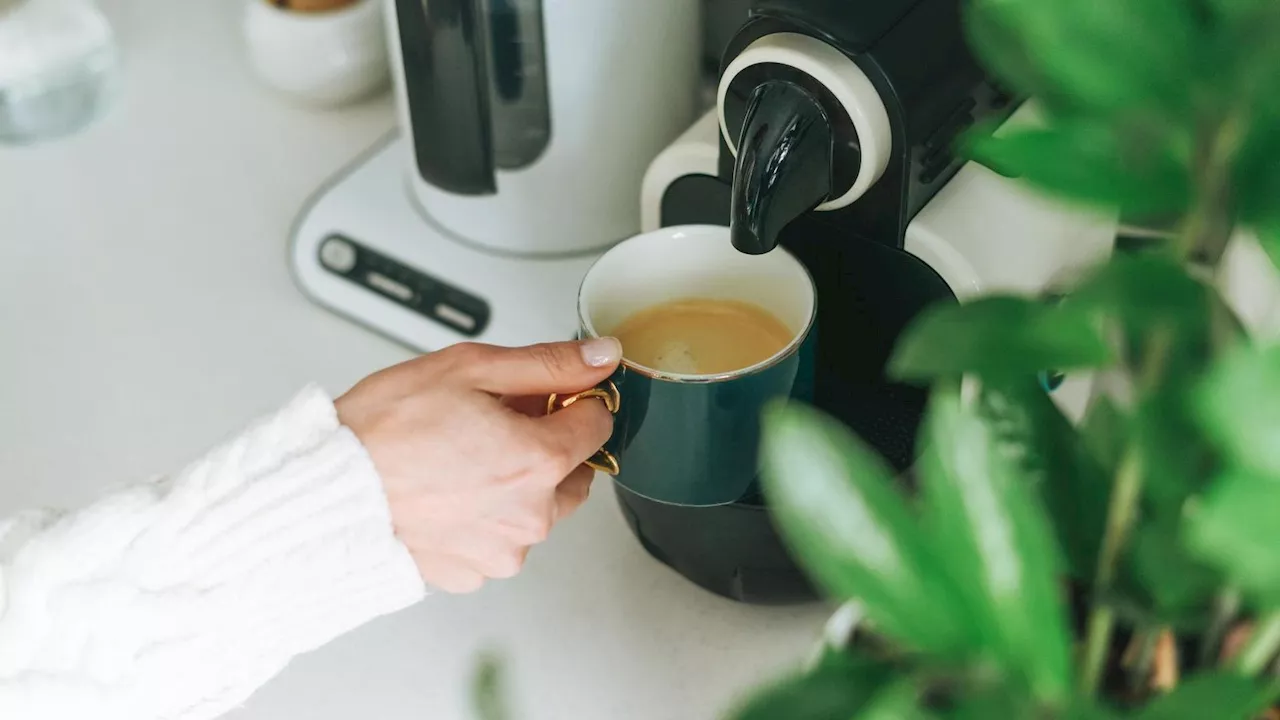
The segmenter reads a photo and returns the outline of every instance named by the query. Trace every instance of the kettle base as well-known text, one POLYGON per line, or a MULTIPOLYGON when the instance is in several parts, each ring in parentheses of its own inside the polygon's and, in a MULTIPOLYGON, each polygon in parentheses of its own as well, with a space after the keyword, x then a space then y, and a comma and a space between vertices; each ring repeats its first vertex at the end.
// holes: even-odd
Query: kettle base
POLYGON ((576 296, 578 283, 599 253, 594 252, 551 258, 532 258, 494 252, 448 234, 423 213, 407 188, 404 165, 405 139, 393 132, 343 169, 311 197, 296 220, 291 234, 290 265, 296 284, 317 304, 418 352, 430 352, 465 340, 510 346, 572 339, 577 335, 576 296))

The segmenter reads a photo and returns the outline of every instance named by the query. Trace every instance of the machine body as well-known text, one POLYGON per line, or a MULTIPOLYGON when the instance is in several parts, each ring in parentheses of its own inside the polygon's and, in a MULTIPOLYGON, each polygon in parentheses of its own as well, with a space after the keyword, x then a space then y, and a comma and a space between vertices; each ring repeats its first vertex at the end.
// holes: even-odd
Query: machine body
MULTIPOLYGON (((916 438, 928 391, 887 378, 884 369, 900 333, 923 309, 996 291, 1041 292, 1108 255, 1115 233, 1114 219, 1083 215, 1058 206, 955 156, 954 139, 975 121, 1007 121, 1022 104, 985 76, 964 45, 959 0, 893 0, 874 4, 820 0, 754 0, 750 17, 731 40, 721 65, 716 108, 652 163, 645 179, 642 212, 646 227, 695 223, 728 224, 735 248, 756 255, 784 245, 806 265, 818 286, 817 355, 814 403, 849 426, 896 470, 909 474, 917 456, 916 438)), ((630 527, 651 555, 713 593, 748 603, 777 604, 814 600, 817 594, 779 539, 758 490, 727 506, 694 508, 650 502, 619 489, 618 500, 630 527)), ((1088 379, 1073 378, 1055 391, 1066 405, 1082 406, 1088 379)))

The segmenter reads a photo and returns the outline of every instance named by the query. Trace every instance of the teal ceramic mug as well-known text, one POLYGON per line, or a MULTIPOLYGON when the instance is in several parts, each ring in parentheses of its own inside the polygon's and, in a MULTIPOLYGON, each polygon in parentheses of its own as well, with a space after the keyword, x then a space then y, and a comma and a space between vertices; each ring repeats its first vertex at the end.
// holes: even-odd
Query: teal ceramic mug
POLYGON ((630 361, 625 345, 619 369, 602 385, 575 394, 549 397, 548 413, 588 397, 602 400, 614 415, 614 431, 608 443, 588 463, 632 492, 654 501, 687 506, 712 506, 736 502, 753 491, 757 474, 761 410, 774 398, 811 399, 816 295, 812 278, 803 264, 782 247, 759 257, 744 254, 732 247, 727 227, 700 225, 671 227, 629 238, 604 253, 587 272, 579 288, 578 309, 581 337, 607 336, 634 313, 673 300, 697 298, 745 301, 771 313, 791 331, 791 341, 775 355, 748 367, 709 376, 666 372, 630 361))

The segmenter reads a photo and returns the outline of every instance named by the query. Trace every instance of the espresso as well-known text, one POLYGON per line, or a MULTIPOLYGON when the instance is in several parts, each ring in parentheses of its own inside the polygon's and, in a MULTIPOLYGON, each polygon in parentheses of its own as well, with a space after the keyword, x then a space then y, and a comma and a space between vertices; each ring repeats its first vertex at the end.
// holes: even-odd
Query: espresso
POLYGON ((661 372, 704 375, 720 374, 746 368, 768 359, 786 347, 795 334, 775 316, 754 304, 732 300, 701 298, 688 298, 663 303, 642 310, 628 317, 611 333, 621 342, 624 356, 627 360, 661 372))

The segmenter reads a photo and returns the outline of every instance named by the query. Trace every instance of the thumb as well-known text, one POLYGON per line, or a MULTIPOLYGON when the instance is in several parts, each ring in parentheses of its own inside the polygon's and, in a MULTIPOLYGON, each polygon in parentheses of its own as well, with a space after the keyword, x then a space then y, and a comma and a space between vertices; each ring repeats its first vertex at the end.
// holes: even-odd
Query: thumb
POLYGON ((469 358, 468 373, 475 378, 475 388, 500 395, 524 395, 556 393, 574 391, 593 386, 611 375, 621 359, 621 345, 615 338, 608 337, 574 341, 547 343, 511 348, 481 345, 476 357, 469 358))

